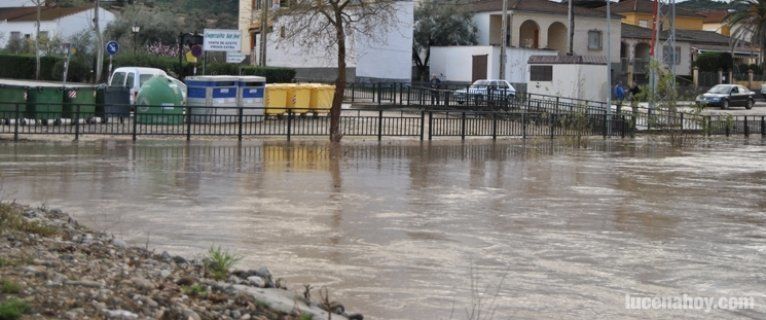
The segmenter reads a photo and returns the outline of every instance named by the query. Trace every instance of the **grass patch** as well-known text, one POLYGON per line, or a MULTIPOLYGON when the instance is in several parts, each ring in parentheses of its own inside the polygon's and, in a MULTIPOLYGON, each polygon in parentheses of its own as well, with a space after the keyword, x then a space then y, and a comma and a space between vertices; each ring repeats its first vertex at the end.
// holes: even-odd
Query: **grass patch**
POLYGON ((17 294, 21 292, 21 288, 20 285, 14 282, 6 280, 2 280, 0 283, 0 291, 4 294, 17 294))
POLYGON ((195 285, 187 286, 182 286, 181 289, 184 294, 194 297, 201 296, 205 296, 207 293, 207 289, 199 284, 193 284, 195 285))
POLYGON ((16 208, 8 204, 0 204, 0 234, 1 234, 8 230, 12 230, 49 237, 58 233, 57 229, 43 224, 38 221, 29 221, 23 218, 16 208))
POLYGON ((0 320, 15 320, 20 319, 23 314, 28 313, 30 309, 29 305, 25 302, 16 298, 12 298, 0 303, 0 320))
POLYGON ((226 279, 232 266, 242 258, 234 255, 220 247, 216 248, 212 247, 209 250, 206 260, 206 266, 211 276, 215 279, 220 281, 226 279))
POLYGON ((299 318, 299 320, 313 320, 313 315, 309 314, 301 314, 299 318))
POLYGON ((5 259, 1 257, 0 258, 0 268, 3 267, 7 266, 11 263, 5 259))

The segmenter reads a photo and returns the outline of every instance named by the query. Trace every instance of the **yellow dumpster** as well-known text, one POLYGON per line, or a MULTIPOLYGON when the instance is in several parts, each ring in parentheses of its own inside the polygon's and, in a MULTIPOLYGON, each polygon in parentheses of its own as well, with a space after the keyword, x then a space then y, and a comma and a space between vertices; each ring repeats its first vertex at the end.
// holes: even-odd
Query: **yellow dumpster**
POLYGON ((309 110, 311 94, 311 90, 309 86, 305 84, 288 84, 288 98, 287 105, 290 110, 294 113, 298 114, 302 114, 308 112, 309 110))
POLYGON ((335 86, 331 85, 318 84, 314 84, 311 88, 311 106, 313 111, 317 113, 329 113, 331 108, 335 90, 335 86))
POLYGON ((265 115, 269 116, 272 115, 281 115, 287 112, 288 105, 287 101, 288 95, 288 87, 284 84, 266 84, 266 106, 265 115))

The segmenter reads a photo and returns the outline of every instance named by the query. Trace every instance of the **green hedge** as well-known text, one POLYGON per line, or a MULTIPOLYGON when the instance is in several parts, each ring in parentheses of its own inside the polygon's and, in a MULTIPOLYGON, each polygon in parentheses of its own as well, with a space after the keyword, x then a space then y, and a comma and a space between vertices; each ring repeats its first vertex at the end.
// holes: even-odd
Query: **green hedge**
MULTIPOLYGON (((27 79, 35 79, 35 71, 36 65, 35 56, 29 55, 0 54, 0 78, 27 79)), ((52 57, 41 57, 41 65, 40 80, 58 80, 52 77, 53 74, 54 66, 58 63, 62 62, 62 58, 52 57)), ((60 79, 62 75, 58 75, 58 79, 60 79)))
MULTIPOLYGON (((253 75, 266 77, 268 83, 282 83, 293 82, 296 74, 295 69, 272 67, 259 67, 246 65, 217 63, 209 63, 206 67, 206 73, 210 75, 253 75)), ((143 54, 124 53, 114 57, 113 68, 128 66, 148 67, 162 69, 172 75, 180 78, 193 73, 193 64, 184 63, 180 68, 177 58, 156 56, 143 54)), ((0 54, 0 78, 29 79, 34 79, 35 71, 35 57, 26 55, 0 54)), ((41 80, 48 80, 61 81, 64 61, 62 57, 41 57, 41 80)), ((84 57, 77 57, 69 62, 68 81, 85 82, 91 77, 91 63, 84 57)), ((102 81, 108 80, 108 57, 104 62, 104 73, 102 81)), ((198 64, 197 68, 198 74, 202 74, 202 65, 198 64)))

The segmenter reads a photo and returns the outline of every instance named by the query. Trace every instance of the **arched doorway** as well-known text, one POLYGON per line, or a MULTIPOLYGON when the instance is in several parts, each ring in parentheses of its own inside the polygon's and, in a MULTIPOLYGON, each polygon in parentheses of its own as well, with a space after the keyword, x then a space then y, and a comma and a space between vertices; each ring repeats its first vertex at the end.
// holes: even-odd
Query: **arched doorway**
POLYGON ((558 22, 555 22, 549 26, 548 31, 548 43, 547 48, 555 50, 562 54, 568 51, 567 30, 566 26, 562 23, 558 22))
POLYGON ((535 21, 531 20, 527 20, 521 24, 520 29, 520 47, 527 48, 532 48, 536 49, 539 48, 539 40, 540 30, 539 26, 535 21))

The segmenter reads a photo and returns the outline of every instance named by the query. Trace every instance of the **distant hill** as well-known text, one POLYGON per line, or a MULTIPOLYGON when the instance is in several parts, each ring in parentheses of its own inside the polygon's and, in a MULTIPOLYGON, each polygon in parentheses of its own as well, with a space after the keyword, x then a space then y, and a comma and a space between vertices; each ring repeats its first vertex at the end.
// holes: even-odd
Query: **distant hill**
POLYGON ((726 9, 730 8, 730 4, 726 2, 722 1, 708 0, 689 0, 682 2, 678 2, 677 5, 686 9, 705 11, 712 10, 719 10, 726 9))

